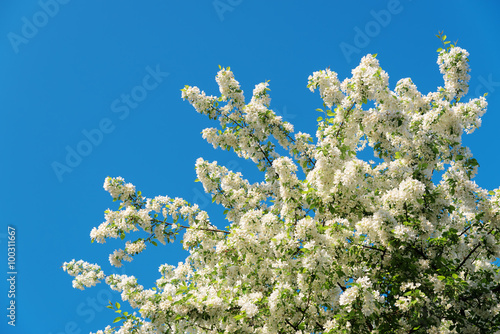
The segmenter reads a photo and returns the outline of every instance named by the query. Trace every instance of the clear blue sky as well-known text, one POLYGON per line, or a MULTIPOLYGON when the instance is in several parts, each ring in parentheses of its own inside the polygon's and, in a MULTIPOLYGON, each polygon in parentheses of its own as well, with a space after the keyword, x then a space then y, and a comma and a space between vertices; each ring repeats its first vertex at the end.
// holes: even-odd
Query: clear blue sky
MULTIPOLYGON (((255 84, 270 79, 272 109, 295 125, 296 131, 313 132, 321 99, 306 88, 308 74, 330 66, 343 80, 365 53, 377 53, 382 67, 389 73, 391 89, 400 78, 411 77, 421 91, 426 93, 443 84, 436 62, 439 41, 434 35, 441 30, 470 52, 471 78, 469 97, 488 92, 489 110, 480 129, 464 139, 481 165, 476 181, 480 186, 491 189, 499 187, 498 128, 500 122, 499 3, 495 1, 266 1, 261 0, 175 1, 72 1, 66 0, 8 1, 0 3, 0 106, 2 118, 0 125, 1 182, 0 259, 3 277, 0 284, 2 307, 0 333, 78 334, 103 329, 116 315, 103 307, 109 297, 116 302, 120 296, 109 291, 104 284, 84 291, 72 289, 70 277, 59 266, 73 258, 101 264, 107 273, 112 272, 107 255, 123 243, 90 244, 89 231, 103 221, 104 210, 116 207, 102 187, 105 176, 122 176, 149 197, 160 195, 178 196, 197 203, 212 214, 220 228, 225 226, 218 208, 211 207, 199 183, 195 183, 194 162, 200 156, 244 172, 252 180, 260 180, 256 168, 231 153, 213 150, 201 137, 200 130, 213 124, 180 98, 180 89, 186 84, 198 86, 210 94, 219 94, 214 80, 219 64, 231 67, 249 98, 255 84), (7 326, 7 261, 6 238, 8 225, 15 226, 17 235, 16 327, 7 326), (65 161, 70 150, 83 151, 83 157, 65 161), (68 167, 56 174, 53 165, 68 167), (93 143, 88 144, 85 134, 93 134, 93 143), (359 31, 369 34, 364 40, 359 31)), ((158 276, 157 267, 163 263, 177 264, 185 255, 177 244, 148 250, 118 272, 137 276, 143 285, 150 287, 158 276)))

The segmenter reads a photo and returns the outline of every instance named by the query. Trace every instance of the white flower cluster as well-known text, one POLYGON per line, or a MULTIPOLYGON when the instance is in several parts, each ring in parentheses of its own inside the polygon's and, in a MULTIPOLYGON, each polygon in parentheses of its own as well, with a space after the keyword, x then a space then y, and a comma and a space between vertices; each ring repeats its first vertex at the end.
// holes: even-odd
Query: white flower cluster
POLYGON ((126 246, 126 252, 129 254, 137 254, 141 252, 145 249, 146 245, 145 246, 144 240, 139 240, 139 241, 131 243, 130 241, 127 241, 126 246))
MULTIPOLYGON (((119 266, 145 250, 146 245, 171 242, 183 229, 183 247, 190 252, 183 263, 161 265, 155 287, 146 290, 133 276, 110 275, 105 279, 138 313, 126 317, 118 328, 109 327, 97 333, 378 333, 494 333, 500 331, 500 268, 492 262, 500 256, 500 189, 488 192, 473 181, 479 166, 469 149, 462 145, 462 135, 479 127, 487 105, 484 97, 464 102, 458 100, 467 92, 468 68, 466 50, 455 47, 440 52, 438 61, 445 80, 445 89, 423 95, 409 78, 399 80, 393 92, 388 86, 388 77, 374 55, 367 55, 352 72, 352 76, 341 82, 330 69, 313 73, 307 82, 310 90, 318 89, 326 107, 325 116, 319 118, 316 137, 300 132, 292 136, 293 127, 271 111, 268 82, 256 84, 251 101, 246 105, 240 86, 229 69, 221 69, 216 77, 221 97, 207 96, 196 87, 185 86, 181 94, 199 112, 220 123, 220 128, 203 129, 203 136, 212 146, 234 151, 238 156, 253 160, 265 175, 262 182, 251 183, 240 173, 201 158, 196 161, 197 179, 216 205, 221 205, 230 224, 225 230, 210 223, 208 213, 180 198, 161 196, 147 199, 121 178, 107 178, 104 186, 121 205, 117 211, 106 210, 104 222, 91 232, 91 239, 101 243, 108 238, 124 238, 131 232, 138 231, 147 235, 135 240, 126 240, 124 248, 116 250, 109 258, 112 265, 119 266), (369 144, 378 160, 365 162, 357 154, 369 144), (369 101, 372 108, 363 108, 369 101)), ((63 266, 75 279, 74 287, 91 286, 105 277, 99 267, 75 260, 63 266)))
POLYGON ((146 230, 150 229, 151 225, 151 218, 149 214, 150 211, 146 209, 141 209, 137 210, 135 207, 130 205, 131 206, 126 206, 125 210, 117 211, 112 211, 108 209, 105 213, 105 221, 97 228, 93 228, 90 234, 92 240, 95 240, 100 243, 104 243, 106 238, 118 238, 122 232, 138 231, 137 226, 139 226, 146 230))
POLYGON ((122 265, 122 261, 126 261, 130 262, 132 261, 132 257, 128 255, 129 254, 124 251, 125 250, 120 249, 113 251, 113 253, 109 255, 109 261, 113 266, 117 267, 121 267, 122 265))
POLYGON ((214 116, 213 112, 216 110, 213 107, 216 100, 215 96, 207 96, 204 92, 200 92, 199 88, 195 87, 190 87, 188 86, 182 90, 182 98, 188 100, 195 108, 197 112, 206 114, 213 118, 214 116))
POLYGON ((264 82, 266 83, 261 83, 256 85, 253 91, 253 95, 250 103, 256 104, 260 104, 264 106, 269 107, 271 99, 269 96, 268 91, 271 90, 267 87, 269 86, 268 82, 264 82))
POLYGON ((218 73, 216 77, 216 82, 218 83, 221 96, 223 101, 227 101, 229 105, 228 112, 234 108, 240 109, 245 105, 243 91, 241 90, 239 82, 234 79, 234 75, 229 68, 227 69, 221 69, 218 73))
POLYGON ((62 269, 72 276, 75 277, 73 281, 73 287, 79 289, 84 290, 84 287, 90 287, 94 286, 106 277, 99 265, 94 264, 90 264, 82 260, 77 261, 73 259, 73 260, 69 262, 65 262, 62 269))
POLYGON ((112 177, 106 177, 105 181, 103 186, 105 190, 109 192, 113 199, 119 200, 120 199, 124 201, 128 200, 130 196, 135 195, 135 187, 130 183, 126 183, 122 177, 110 178, 112 177))
POLYGON ((443 76, 445 83, 445 91, 450 100, 455 98, 459 99, 468 93, 468 83, 470 79, 469 71, 470 72, 468 61, 469 52, 459 47, 452 47, 449 51, 443 50, 440 52, 437 63, 438 63, 440 71, 443 76))
POLYGON ((481 123, 481 116, 486 112, 487 104, 485 97, 479 97, 481 98, 474 99, 466 103, 457 105, 452 109, 458 119, 459 117, 463 123, 463 127, 468 134, 472 133, 476 129, 480 127, 481 123))
POLYGON ((238 304, 241 308, 242 311, 246 313, 244 314, 250 318, 253 318, 258 312, 258 307, 254 303, 262 298, 262 293, 258 292, 255 293, 252 293, 248 295, 244 295, 238 300, 238 304))
POLYGON ((344 98, 344 95, 340 89, 340 83, 337 77, 337 73, 334 72, 329 69, 314 72, 308 79, 308 87, 313 93, 315 89, 319 88, 321 98, 324 100, 325 105, 331 108, 335 105, 340 104, 344 98))
POLYGON ((380 68, 379 62, 373 55, 369 54, 362 58, 360 64, 356 68, 352 70, 352 78, 344 80, 341 85, 341 88, 344 93, 350 97, 350 100, 358 104, 364 103, 368 100, 374 100, 382 102, 387 99, 388 91, 388 81, 389 77, 387 73, 380 68))
POLYGON ((120 249, 116 250, 111 254, 109 256, 109 260, 112 265, 116 267, 122 267, 122 261, 126 261, 131 262, 133 258, 131 257, 142 252, 146 247, 144 240, 137 240, 134 242, 127 241, 126 244, 125 250, 120 249))
MULTIPOLYGON (((234 74, 228 69, 220 69, 216 79, 222 94, 219 100, 228 103, 217 109, 210 108, 211 112, 197 108, 198 112, 208 114, 210 118, 219 119, 222 129, 208 128, 202 131, 203 137, 216 148, 220 147, 228 150, 233 149, 239 157, 250 159, 259 165, 260 170, 264 170, 272 165, 272 160, 280 156, 275 150, 276 142, 298 158, 304 168, 311 163, 310 136, 301 133, 294 137, 290 134, 294 131, 293 125, 285 121, 272 110, 268 108, 270 103, 268 82, 256 84, 250 104, 244 105, 244 98, 238 82, 234 78, 234 74), (277 141, 271 140, 271 135, 277 141)), ((192 87, 187 86, 183 91, 183 98, 187 91, 192 91, 192 87)), ((198 103, 196 99, 190 99, 191 105, 198 103)))
POLYGON ((345 290, 340 296, 339 300, 339 304, 344 307, 347 312, 352 312, 354 303, 358 298, 362 298, 362 312, 364 316, 369 316, 375 312, 377 312, 377 307, 376 303, 380 304, 384 302, 385 297, 380 295, 379 291, 371 289, 373 285, 369 277, 366 276, 356 279, 356 285, 354 285, 345 290))

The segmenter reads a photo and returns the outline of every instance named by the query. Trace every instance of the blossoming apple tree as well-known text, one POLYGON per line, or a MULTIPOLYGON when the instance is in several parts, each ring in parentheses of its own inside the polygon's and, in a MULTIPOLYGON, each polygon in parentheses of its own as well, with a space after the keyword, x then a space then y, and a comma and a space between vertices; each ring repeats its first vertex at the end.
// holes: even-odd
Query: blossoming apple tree
POLYGON ((64 270, 74 277, 73 286, 79 288, 90 287, 103 280, 137 311, 133 313, 122 312, 118 303, 109 307, 119 313, 116 326, 99 330, 97 334, 122 333, 500 333, 500 270, 493 262, 500 256, 500 188, 489 192, 472 181, 479 167, 470 150, 461 144, 462 133, 471 133, 480 126, 487 104, 484 96, 461 102, 468 91, 469 69, 467 51, 450 43, 441 35, 444 47, 439 50, 438 62, 445 86, 423 96, 409 78, 399 80, 393 91, 388 88, 388 75, 381 68, 375 55, 365 55, 350 77, 341 82, 330 68, 309 76, 308 86, 311 91, 319 90, 323 103, 315 137, 298 131, 271 111, 268 83, 257 84, 247 105, 243 93, 229 68, 221 68, 216 77, 221 97, 209 96, 196 87, 185 86, 181 94, 197 111, 220 123, 220 127, 203 130, 203 137, 216 148, 232 150, 240 157, 252 160, 265 175, 265 181, 253 184, 223 166, 199 158, 196 163, 197 178, 216 203, 223 206, 230 226, 223 228, 210 220, 206 212, 182 199, 163 196, 147 198, 120 177, 105 179, 104 187, 121 205, 118 211, 105 211, 105 222, 90 232, 91 240, 103 243, 109 238, 126 238, 130 231, 144 230, 144 238, 126 241, 123 249, 116 250, 109 258, 112 265, 118 267, 152 244, 171 242, 184 229, 182 244, 190 253, 183 263, 161 265, 155 287, 144 288, 133 275, 105 275, 100 267, 80 260, 64 263, 64 270), (377 162, 361 160, 356 154, 367 146, 373 147, 377 162), (439 182, 435 173, 442 172, 439 182))

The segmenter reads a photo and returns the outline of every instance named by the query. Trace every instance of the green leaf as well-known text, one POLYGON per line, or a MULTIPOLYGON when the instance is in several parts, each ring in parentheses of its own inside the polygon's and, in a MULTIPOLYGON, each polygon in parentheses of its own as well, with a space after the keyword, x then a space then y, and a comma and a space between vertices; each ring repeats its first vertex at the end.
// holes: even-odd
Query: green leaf
POLYGON ((396 152, 395 155, 396 159, 400 159, 401 157, 401 153, 400 152, 396 152))
POLYGON ((447 278, 444 276, 437 276, 438 279, 442 281, 443 280, 447 278))
POLYGON ((452 277, 455 279, 459 278, 458 277, 458 275, 454 273, 453 272, 452 277))
POLYGON ((240 314, 238 315, 237 315, 233 317, 235 320, 239 320, 245 318, 245 315, 240 314))
POLYGON ((473 159, 469 159, 469 162, 470 166, 479 166, 479 164, 475 158, 471 158, 473 159))
POLYGON ((115 304, 115 307, 118 309, 120 309, 120 305, 121 306, 117 301, 115 304))
POLYGON ((120 236, 121 240, 124 240, 125 236, 126 235, 122 232, 120 236))
POLYGON ((123 317, 118 317, 114 319, 113 323, 119 322, 122 318, 123 317))
POLYGON ((488 193, 489 195, 494 196, 495 194, 496 193, 492 190, 491 189, 488 193))
POLYGON ((316 111, 321 112, 323 112, 323 110, 319 108, 317 108, 316 111))
POLYGON ((323 118, 321 116, 317 118, 318 123, 319 122, 323 120, 323 118))
POLYGON ((155 246, 157 246, 157 243, 153 240, 152 240, 149 242, 155 246))

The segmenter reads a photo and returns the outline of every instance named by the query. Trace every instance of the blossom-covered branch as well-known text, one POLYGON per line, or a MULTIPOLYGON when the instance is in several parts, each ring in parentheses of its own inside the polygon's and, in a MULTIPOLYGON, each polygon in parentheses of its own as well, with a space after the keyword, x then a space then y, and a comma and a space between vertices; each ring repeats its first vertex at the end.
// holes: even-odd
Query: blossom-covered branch
MULTIPOLYGON (((220 123, 220 127, 202 130, 203 138, 215 147, 234 151, 239 157, 252 160, 265 175, 264 182, 254 183, 218 164, 199 158, 196 163, 197 179, 216 205, 221 205, 230 224, 225 230, 212 225, 206 212, 182 199, 163 196, 148 199, 120 177, 106 179, 104 187, 120 205, 118 211, 106 210, 104 222, 90 233, 92 241, 105 242, 107 238, 124 238, 132 231, 143 231, 145 237, 125 241, 125 246, 110 255, 110 262, 116 267, 144 251, 147 244, 172 242, 183 228, 183 245, 191 254, 177 266, 162 264, 155 286, 146 290, 134 276, 104 274, 99 266, 73 260, 63 266, 74 278, 75 288, 91 287, 103 280, 138 312, 121 314, 119 327, 107 327, 96 334, 132 333, 500 333, 500 268, 493 263, 500 255, 500 189, 486 191, 474 182, 479 164, 469 149, 462 144, 462 135, 471 133, 480 126, 487 104, 484 96, 461 102, 468 92, 469 68, 467 51, 446 41, 446 36, 439 34, 443 44, 437 60, 445 85, 423 95, 409 77, 399 80, 392 91, 389 87, 389 76, 381 67, 376 55, 366 55, 348 78, 342 81, 330 68, 315 72, 309 77, 307 87, 312 91, 318 90, 323 102, 315 136, 300 132, 293 135, 294 127, 270 110, 269 82, 257 84, 248 104, 231 69, 221 68, 216 77, 221 96, 210 96, 196 87, 186 86, 181 93, 197 111, 220 123), (377 161, 363 161, 357 153, 371 147, 377 161)), ((109 305, 118 313, 121 305, 109 305)))

